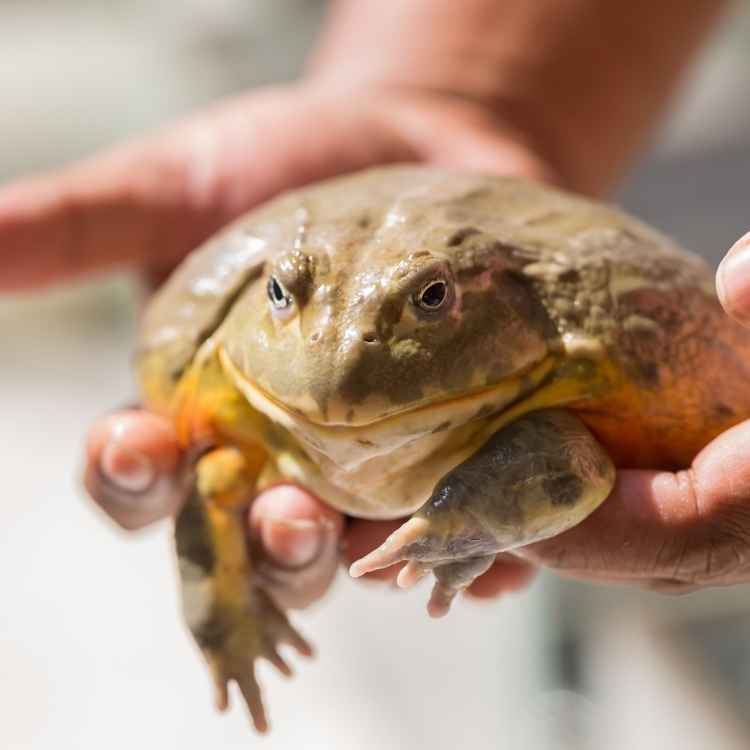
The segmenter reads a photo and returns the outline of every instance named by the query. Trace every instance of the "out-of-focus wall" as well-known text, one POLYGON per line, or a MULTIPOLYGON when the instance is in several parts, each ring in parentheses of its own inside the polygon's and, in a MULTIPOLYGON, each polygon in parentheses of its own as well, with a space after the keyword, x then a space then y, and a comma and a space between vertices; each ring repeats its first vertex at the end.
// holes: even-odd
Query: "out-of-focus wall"
POLYGON ((620 199, 628 209, 678 239, 684 246, 717 264, 730 245, 750 227, 746 178, 750 156, 750 99, 745 94, 750 53, 750 3, 746 1, 734 3, 734 10, 728 14, 715 41, 705 52, 687 78, 672 113, 657 136, 651 155, 641 160, 624 186, 620 199))
POLYGON ((0 133, 0 179, 54 166, 146 129, 242 88, 295 78, 312 43, 325 5, 321 0, 67 0, 5 0, 0 6, 0 133))

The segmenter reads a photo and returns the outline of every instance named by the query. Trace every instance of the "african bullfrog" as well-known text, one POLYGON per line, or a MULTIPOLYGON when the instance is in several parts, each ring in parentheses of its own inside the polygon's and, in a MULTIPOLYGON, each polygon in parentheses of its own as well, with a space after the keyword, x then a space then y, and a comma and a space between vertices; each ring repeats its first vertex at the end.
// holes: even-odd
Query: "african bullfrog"
POLYGON ((278 197, 235 222, 187 258, 153 300, 143 320, 137 368, 146 407, 171 419, 194 466, 191 496, 175 523, 186 621, 212 669, 221 707, 227 704, 227 681, 237 681, 259 730, 267 726, 253 667, 261 656, 286 669, 276 646, 287 641, 305 653, 310 648, 264 590, 243 518, 254 495, 274 483, 296 481, 347 515, 378 520, 412 516, 378 548, 351 566, 355 576, 406 560, 398 581, 406 587, 430 572, 436 579, 428 607, 433 616, 445 615, 453 598, 491 565, 497 553, 556 535, 580 522, 609 496, 617 468, 682 468, 713 437, 750 414, 750 336, 722 315, 708 267, 653 230, 613 208, 520 179, 396 165, 330 180, 278 197))

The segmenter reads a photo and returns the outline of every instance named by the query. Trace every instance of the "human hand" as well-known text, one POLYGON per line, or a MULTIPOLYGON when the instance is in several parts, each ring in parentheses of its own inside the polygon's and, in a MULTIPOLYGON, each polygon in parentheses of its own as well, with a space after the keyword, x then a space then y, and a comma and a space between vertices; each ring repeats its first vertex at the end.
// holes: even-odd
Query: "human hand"
MULTIPOLYGON (((680 593, 711 586, 750 582, 750 421, 745 421, 718 436, 698 454, 689 468, 675 473, 659 471, 620 471, 612 494, 588 519, 568 532, 518 551, 526 560, 573 578, 595 582, 632 584, 647 589, 680 593)), ((722 305, 730 316, 746 327, 750 326, 750 237, 748 233, 733 246, 717 272, 717 288, 722 305)))
MULTIPOLYGON (((408 93, 386 88, 356 97, 299 86, 263 91, 225 104, 159 134, 61 172, 16 183, 0 190, 0 291, 27 289, 113 267, 132 267, 157 277, 218 227, 275 192, 312 180, 382 162, 412 160, 545 177, 545 167, 479 106, 443 96, 408 93)), ((182 458, 170 426, 147 413, 131 410, 110 415, 93 428, 89 444, 86 483, 93 497, 124 526, 135 529, 177 511, 183 499, 181 478, 182 458)), ((300 607, 323 593, 336 570, 341 517, 301 490, 286 487, 266 492, 254 505, 250 527, 279 569, 277 598, 300 607), (299 568, 293 576, 284 574, 289 567, 299 568)), ((484 595, 512 586, 530 570, 525 564, 500 565, 473 589, 484 595)), ((385 531, 381 524, 353 523, 346 534, 351 549, 379 544, 385 531)))

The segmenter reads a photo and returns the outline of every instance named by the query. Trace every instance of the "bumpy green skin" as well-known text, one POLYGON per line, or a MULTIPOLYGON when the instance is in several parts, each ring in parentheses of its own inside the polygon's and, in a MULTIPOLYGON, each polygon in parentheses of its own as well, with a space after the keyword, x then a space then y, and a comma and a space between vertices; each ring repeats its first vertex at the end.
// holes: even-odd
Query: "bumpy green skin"
POLYGON ((661 467, 684 465, 713 436, 750 414, 748 335, 722 315, 707 266, 643 224, 615 209, 518 179, 449 172, 425 167, 395 166, 336 179, 282 196, 238 221, 189 258, 156 297, 145 317, 138 367, 147 405, 174 419, 183 442, 237 446, 258 471, 258 486, 282 478, 298 481, 347 514, 388 519, 419 511, 384 544, 353 567, 355 575, 408 559, 402 582, 407 584, 433 569, 437 582, 430 605, 432 614, 444 614, 453 596, 489 565, 496 552, 559 533, 582 520, 606 498, 614 480, 614 466, 661 467), (446 284, 447 294, 439 309, 427 312, 417 304, 422 290, 435 279, 446 284), (281 310, 269 300, 268 285, 273 279, 290 301, 281 310))

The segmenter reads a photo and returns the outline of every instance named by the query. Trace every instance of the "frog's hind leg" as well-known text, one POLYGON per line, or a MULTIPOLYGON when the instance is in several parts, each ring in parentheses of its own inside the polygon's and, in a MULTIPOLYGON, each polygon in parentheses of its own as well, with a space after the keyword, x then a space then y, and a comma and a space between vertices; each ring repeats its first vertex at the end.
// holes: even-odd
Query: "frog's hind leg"
POLYGON ((304 655, 311 655, 312 649, 290 624, 286 616, 260 586, 254 569, 255 563, 248 544, 246 528, 247 508, 255 490, 257 470, 244 453, 232 448, 219 448, 203 456, 197 464, 195 488, 176 522, 175 535, 182 587, 183 610, 189 627, 210 668, 216 688, 218 709, 224 710, 228 705, 228 682, 236 682, 246 702, 257 730, 264 733, 268 725, 255 672, 256 660, 262 658, 270 662, 284 675, 291 675, 291 670, 278 651, 279 644, 288 644, 304 655))
POLYGON ((352 565, 351 574, 357 577, 404 560, 409 562, 399 575, 399 586, 408 587, 432 570, 437 580, 427 609, 434 616, 445 615, 454 596, 489 568, 497 553, 556 535, 582 521, 607 497, 614 483, 614 467, 608 455, 578 418, 564 410, 541 410, 523 416, 499 430, 473 455, 446 475, 438 484, 426 504, 379 547, 352 565))

